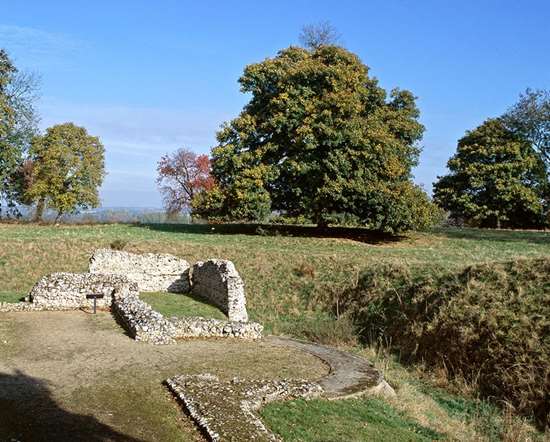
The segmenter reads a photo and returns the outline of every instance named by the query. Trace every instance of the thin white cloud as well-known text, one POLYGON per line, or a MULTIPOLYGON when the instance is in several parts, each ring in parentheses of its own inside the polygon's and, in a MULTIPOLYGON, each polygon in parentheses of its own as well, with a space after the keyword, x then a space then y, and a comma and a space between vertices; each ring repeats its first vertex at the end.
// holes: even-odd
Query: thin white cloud
POLYGON ((190 110, 114 105, 92 105, 85 103, 69 103, 46 96, 40 106, 43 128, 56 124, 69 121, 86 127, 91 134, 99 136, 107 149, 132 156, 152 156, 156 158, 163 154, 184 146, 199 152, 207 152, 215 142, 215 134, 221 123, 230 117, 217 112, 206 110, 190 110))
POLYGON ((57 124, 70 121, 85 127, 89 133, 100 138, 106 149, 106 169, 108 174, 101 191, 104 206, 160 206, 160 196, 156 185, 157 163, 162 155, 172 152, 181 147, 192 149, 198 153, 208 153, 210 148, 215 144, 215 134, 222 122, 231 116, 206 109, 189 110, 117 105, 106 105, 68 102, 51 97, 45 97, 40 104, 41 123, 42 129, 57 124))
POLYGON ((34 28, 3 24, 0 24, 0 46, 6 49, 17 61, 21 60, 27 67, 39 67, 43 69, 49 65, 58 65, 69 66, 72 55, 86 47, 85 43, 72 37, 62 34, 49 32, 34 28))

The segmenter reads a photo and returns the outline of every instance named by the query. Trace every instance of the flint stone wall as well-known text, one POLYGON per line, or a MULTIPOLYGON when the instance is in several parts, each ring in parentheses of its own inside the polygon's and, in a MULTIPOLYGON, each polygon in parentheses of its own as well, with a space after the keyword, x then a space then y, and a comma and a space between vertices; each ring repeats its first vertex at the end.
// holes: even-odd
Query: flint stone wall
POLYGON ((86 299, 86 295, 97 294, 104 294, 103 299, 97 299, 97 307, 110 308, 114 295, 125 296, 132 294, 138 294, 138 286, 123 276, 117 275, 82 273, 62 273, 49 274, 40 279, 31 290, 28 296, 35 308, 46 308, 65 309, 90 307, 94 304, 92 299, 86 299))
POLYGON ((209 259, 211 260, 197 262, 193 267, 192 274, 192 290, 193 294, 207 300, 221 309, 228 317, 230 321, 248 322, 248 317, 246 307, 246 301, 244 291, 244 283, 231 261, 216 259, 209 259))
POLYGON ((120 320, 127 331, 135 340, 159 345, 176 343, 176 339, 206 337, 226 337, 246 339, 261 339, 263 327, 257 323, 248 323, 216 320, 199 317, 173 318, 167 319, 160 313, 152 309, 150 305, 139 299, 138 294, 131 294, 124 297, 115 295, 112 310, 120 320))
POLYGON ((190 290, 189 272, 190 264, 185 260, 170 254, 156 254, 150 253, 138 254, 108 249, 100 249, 95 251, 90 259, 89 273, 115 274, 123 275, 137 284, 140 291, 165 291, 177 293, 184 293, 190 290))
POLYGON ((263 327, 260 323, 250 322, 225 321, 214 319, 209 319, 201 317, 185 317, 181 318, 169 318, 176 329, 176 338, 223 337, 229 337, 256 340, 262 338, 263 327))
POLYGON ((152 309, 150 305, 139 299, 139 293, 133 293, 123 296, 116 295, 113 304, 113 310, 124 326, 129 333, 135 340, 155 344, 170 344, 175 343, 176 327, 161 314, 152 309))
POLYGON ((47 311, 57 311, 74 310, 74 307, 65 307, 57 306, 37 305, 30 302, 20 302, 14 303, 0 302, 0 313, 21 312, 47 311))
POLYGON ((273 434, 262 422, 257 410, 266 404, 273 401, 300 398, 308 399, 320 397, 323 391, 322 387, 317 383, 304 380, 285 379, 281 380, 247 380, 236 377, 227 381, 222 381, 216 376, 209 373, 194 375, 184 375, 176 376, 166 381, 168 387, 185 407, 192 418, 207 435, 209 440, 216 442, 220 441, 253 441, 257 442, 280 441, 279 437, 273 434))

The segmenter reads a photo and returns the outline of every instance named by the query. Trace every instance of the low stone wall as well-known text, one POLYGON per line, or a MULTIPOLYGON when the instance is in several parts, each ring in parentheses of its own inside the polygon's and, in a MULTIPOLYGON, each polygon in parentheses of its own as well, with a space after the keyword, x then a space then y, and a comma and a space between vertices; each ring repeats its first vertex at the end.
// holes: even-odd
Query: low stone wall
POLYGON ((89 273, 115 274, 123 275, 137 284, 140 291, 167 291, 177 293, 184 293, 190 290, 189 272, 190 266, 186 260, 169 254, 156 254, 150 253, 138 254, 108 249, 97 249, 90 258, 89 273))
POLYGON ((224 260, 210 260, 197 263, 193 269, 193 293, 216 305, 228 315, 228 321, 198 317, 166 318, 139 298, 139 290, 161 290, 159 284, 168 289, 189 290, 189 266, 186 261, 169 255, 157 255, 151 254, 139 255, 104 249, 95 252, 90 261, 90 273, 55 273, 41 278, 24 300, 28 302, 10 303, 0 303, 0 312, 55 310, 69 310, 92 307, 94 302, 87 295, 104 295, 96 301, 98 308, 110 308, 131 336, 137 340, 157 344, 172 344, 177 339, 207 337, 223 338, 262 339, 263 326, 257 323, 248 323, 243 283, 232 262, 224 260), (163 268, 162 262, 171 263, 163 268), (172 281, 170 286, 166 287, 167 281, 172 281), (147 279, 152 276, 153 282, 147 279))
POLYGON ((176 327, 161 314, 152 309, 150 305, 139 299, 139 295, 134 293, 123 296, 115 295, 112 308, 113 312, 123 324, 125 328, 135 340, 155 344, 170 344, 175 343, 176 327))
POLYGON ((299 398, 309 399, 319 397, 323 390, 317 383, 304 380, 248 380, 237 378, 227 381, 222 381, 217 376, 207 373, 196 375, 184 375, 176 376, 165 381, 169 388, 184 406, 196 423, 207 435, 210 441, 278 441, 279 439, 265 427, 256 411, 261 407, 271 401, 299 398))
POLYGON ((44 277, 34 286, 27 297, 29 302, 9 303, 0 303, 0 312, 12 312, 54 310, 72 310, 80 308, 92 308, 93 300, 87 299, 85 295, 102 294, 103 298, 97 300, 97 307, 102 308, 110 308, 131 336, 136 340, 156 344, 171 344, 182 338, 215 337, 229 337, 245 339, 261 339, 263 327, 259 324, 237 321, 224 321, 199 317, 190 317, 166 319, 162 314, 152 309, 150 305, 140 299, 137 284, 128 280, 125 276, 112 274, 94 273, 55 273, 44 277))
POLYGON ((74 307, 65 307, 57 306, 53 307, 44 305, 37 305, 30 302, 20 302, 14 303, 0 302, 0 313, 19 312, 47 311, 63 311, 74 310, 74 307))
POLYGON ((244 283, 231 261, 216 259, 209 259, 211 260, 197 262, 193 267, 192 272, 192 290, 193 294, 206 300, 219 307, 228 317, 230 321, 239 321, 244 322, 248 321, 248 317, 246 307, 246 301, 244 291, 244 283))
POLYGON ((257 340, 262 338, 263 325, 252 322, 225 321, 214 319, 209 319, 201 317, 185 317, 183 318, 171 318, 170 320, 176 328, 176 338, 218 337, 230 337, 257 340))
POLYGON ((102 299, 97 299, 97 307, 110 309, 114 295, 125 296, 132 294, 138 294, 137 284, 131 282, 124 276, 116 275, 81 273, 53 273, 40 279, 30 291, 28 298, 32 303, 34 308, 46 307, 53 309, 73 309, 89 307, 93 306, 93 300, 86 299, 86 295, 99 294, 105 295, 102 299))
POLYGON ((139 299, 137 293, 124 296, 115 296, 112 309, 130 335, 138 341, 146 342, 154 344, 170 344, 175 343, 177 339, 188 338, 211 337, 227 338, 228 337, 246 339, 262 339, 263 326, 257 323, 247 323, 231 321, 224 321, 199 317, 189 317, 179 318, 175 317, 168 319, 158 312, 152 309, 150 305, 139 299))
POLYGON ((179 375, 167 380, 166 384, 211 441, 276 441, 281 440, 265 426, 258 415, 257 410, 271 401, 298 398, 321 398, 331 400, 344 399, 366 395, 394 398, 396 394, 392 387, 385 381, 383 375, 367 360, 357 355, 321 345, 284 338, 270 337, 267 342, 307 352, 318 357, 328 365, 329 373, 318 381, 314 382, 303 380, 250 380, 235 378, 228 380, 220 380, 217 376, 207 373, 195 375, 179 375))

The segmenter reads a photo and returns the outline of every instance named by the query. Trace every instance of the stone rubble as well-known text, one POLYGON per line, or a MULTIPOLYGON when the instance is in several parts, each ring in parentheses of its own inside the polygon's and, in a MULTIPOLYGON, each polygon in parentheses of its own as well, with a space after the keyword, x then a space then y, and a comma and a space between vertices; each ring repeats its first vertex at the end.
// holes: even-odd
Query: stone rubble
POLYGON ((256 340, 262 338, 263 327, 260 323, 250 322, 225 321, 214 319, 209 319, 201 317, 186 317, 180 318, 174 317, 169 319, 174 325, 176 329, 176 338, 216 337, 230 337, 256 340))
POLYGON ((28 298, 33 305, 54 308, 69 309, 88 308, 92 306, 94 301, 86 298, 86 295, 100 294, 105 297, 96 300, 98 308, 110 308, 114 294, 125 296, 132 294, 138 294, 137 284, 130 282, 125 276, 82 273, 70 273, 60 272, 45 276, 38 281, 29 293, 28 298))
POLYGON ((228 317, 230 321, 237 321, 244 322, 248 321, 248 316, 246 308, 246 300, 244 292, 244 283, 231 261, 218 259, 210 259, 206 261, 199 261, 193 266, 192 273, 192 290, 193 294, 209 301, 220 308, 228 317))
POLYGON ((135 340, 155 344, 170 344, 175 343, 176 328, 171 322, 165 319, 163 315, 153 309, 150 305, 139 299, 139 294, 131 294, 124 296, 115 296, 112 307, 113 312, 121 321, 129 333, 135 340))
POLYGON ((72 307, 62 307, 60 306, 54 307, 43 305, 39 305, 29 302, 20 302, 14 303, 0 302, 0 313, 19 312, 44 311, 69 311, 75 309, 72 307))
POLYGON ((137 254, 109 249, 97 249, 90 258, 89 273, 113 274, 124 275, 131 281, 136 283, 140 291, 151 292, 166 291, 176 293, 184 293, 190 290, 189 270, 190 266, 186 260, 170 254, 155 254, 151 253, 137 254))
POLYGON ((181 401, 193 419, 212 441, 275 441, 280 440, 265 427, 257 413, 258 409, 271 401, 299 398, 309 399, 319 397, 323 392, 322 387, 317 383, 304 380, 246 380, 237 378, 227 381, 222 381, 215 375, 207 373, 196 375, 179 375, 167 380, 166 383, 175 396, 181 401))

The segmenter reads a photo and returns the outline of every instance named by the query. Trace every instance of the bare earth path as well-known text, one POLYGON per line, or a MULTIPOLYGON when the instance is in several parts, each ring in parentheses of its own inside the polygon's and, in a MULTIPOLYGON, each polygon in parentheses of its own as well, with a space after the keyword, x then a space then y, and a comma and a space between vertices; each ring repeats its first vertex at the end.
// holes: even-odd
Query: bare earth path
POLYGON ((109 313, 99 313, 95 316, 82 312, 32 312, 0 315, 0 440, 39 441, 78 441, 148 441, 201 440, 201 436, 188 418, 184 416, 162 383, 166 379, 177 374, 212 373, 226 379, 236 376, 253 379, 266 378, 300 378, 315 380, 327 374, 328 369, 317 357, 299 350, 280 346, 267 342, 246 342, 234 340, 194 340, 167 346, 156 346, 135 342, 127 336, 109 313))

